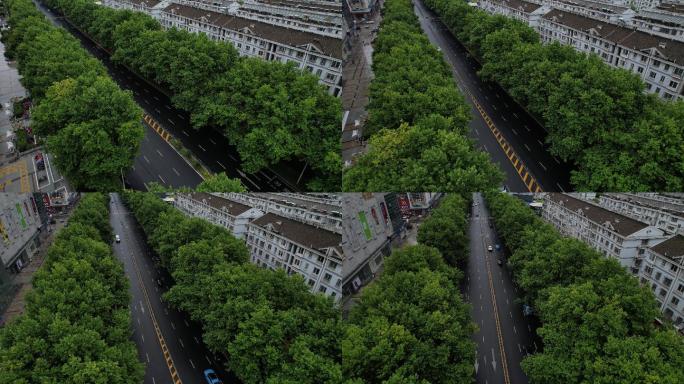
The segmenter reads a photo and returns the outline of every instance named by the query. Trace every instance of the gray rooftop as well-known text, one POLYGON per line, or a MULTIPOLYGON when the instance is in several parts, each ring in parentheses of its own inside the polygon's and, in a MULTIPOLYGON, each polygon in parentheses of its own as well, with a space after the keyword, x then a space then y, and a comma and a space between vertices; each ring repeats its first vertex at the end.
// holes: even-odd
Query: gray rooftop
POLYGON ((179 4, 171 4, 162 10, 163 12, 182 16, 194 20, 199 21, 204 18, 203 22, 227 29, 238 31, 248 28, 254 35, 264 39, 295 47, 302 47, 310 43, 328 56, 340 59, 342 58, 342 43, 341 39, 318 35, 312 33, 270 24, 237 16, 220 13, 179 4))
POLYGON ((270 224, 273 228, 272 230, 282 236, 304 246, 314 249, 320 249, 334 247, 338 247, 342 240, 342 235, 320 228, 283 217, 272 213, 269 213, 251 222, 251 224, 256 225, 265 229, 270 224))
POLYGON ((628 236, 644 228, 648 227, 648 225, 628 217, 582 200, 577 199, 568 195, 559 193, 549 193, 549 198, 557 203, 574 212, 582 211, 583 216, 600 225, 604 225, 606 223, 610 223, 614 231, 623 236, 628 236))
POLYGON ((251 208, 249 206, 207 193, 201 192, 194 192, 187 195, 194 200, 202 202, 214 208, 228 213, 233 216, 239 215, 247 211, 251 208))
POLYGON ((493 0, 493 2, 499 3, 507 6, 511 8, 521 10, 527 13, 531 13, 542 6, 539 4, 529 2, 520 0, 493 0))
POLYGON ((656 245, 651 248, 655 252, 661 255, 667 256, 673 258, 680 256, 684 256, 684 236, 680 235, 677 235, 656 245))
POLYGON ((684 42, 682 42, 664 37, 654 35, 634 29, 620 26, 586 17, 581 15, 554 9, 543 16, 543 18, 579 31, 586 32, 631 49, 645 52, 655 48, 663 57, 663 60, 667 60, 674 63, 684 65, 684 42))

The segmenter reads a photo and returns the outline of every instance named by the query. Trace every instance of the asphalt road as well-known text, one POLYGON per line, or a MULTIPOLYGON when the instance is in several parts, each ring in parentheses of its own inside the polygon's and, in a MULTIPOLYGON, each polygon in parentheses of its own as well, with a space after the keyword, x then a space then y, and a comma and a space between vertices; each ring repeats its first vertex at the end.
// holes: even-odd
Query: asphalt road
POLYGON ((500 243, 492 221, 490 226, 489 215, 480 193, 474 194, 470 225, 470 254, 462 286, 465 298, 471 305, 471 317, 480 329, 473 337, 477 345, 476 382, 484 384, 527 384, 528 379, 522 370, 520 364, 523 358, 529 353, 534 353, 541 344, 535 333, 538 323, 536 318, 523 316, 522 305, 518 301, 517 289, 513 283, 511 272, 505 265, 506 256, 503 250, 497 251, 495 245, 500 243), (486 250, 489 245, 493 246, 493 251, 486 250), (501 259, 503 264, 498 266, 497 259, 501 259))
MULTIPOLYGON (((298 186, 269 169, 260 171, 255 174, 247 174, 240 169, 240 158, 235 147, 229 144, 227 139, 217 131, 210 129, 195 130, 191 127, 187 113, 174 107, 168 97, 161 91, 136 75, 125 67, 112 63, 107 52, 98 46, 40 2, 34 1, 39 9, 56 25, 64 28, 80 41, 83 47, 102 62, 112 77, 122 89, 131 90, 138 105, 184 145, 213 173, 225 172, 229 177, 241 179, 246 188, 252 191, 282 192, 303 189, 303 182, 298 186)), ((160 144, 142 143, 139 157, 146 156, 150 161, 146 166, 146 171, 142 172, 132 170, 128 176, 131 180, 130 184, 138 189, 140 182, 156 181, 168 186, 195 186, 202 180, 187 164, 183 167, 175 160, 172 167, 176 168, 178 174, 169 168, 170 158, 177 157, 180 161, 185 162, 171 146, 162 140, 160 144), (163 154, 161 159, 155 154, 158 150, 163 154), (185 170, 179 168, 189 168, 185 170)), ((299 175, 301 165, 289 165, 288 173, 299 175)), ((155 131, 146 126, 150 134, 156 135, 155 131)))
POLYGON ((572 166, 562 162, 549 153, 545 144, 546 131, 501 88, 496 84, 483 81, 476 74, 480 68, 479 64, 467 54, 465 47, 458 42, 434 12, 428 9, 420 0, 415 0, 415 10, 424 32, 432 43, 439 47, 452 70, 457 84, 472 108, 473 118, 470 125, 473 136, 480 148, 489 153, 493 161, 499 165, 506 175, 505 184, 508 190, 516 192, 528 192, 526 185, 509 158, 499 144, 481 114, 474 106, 473 99, 469 97, 468 92, 481 105, 503 137, 513 149, 530 173, 544 191, 572 191, 569 179, 572 166))
POLYGON ((225 383, 240 383, 237 379, 222 369, 223 362, 208 351, 201 338, 201 328, 199 324, 192 322, 186 314, 177 311, 163 302, 162 296, 172 278, 162 268, 157 267, 152 249, 147 245, 134 217, 125 206, 118 194, 111 194, 110 221, 114 234, 119 234, 121 243, 113 243, 114 254, 124 265, 125 272, 130 282, 131 308, 134 331, 132 337, 138 348, 140 360, 146 364, 144 383, 155 384, 169 383, 206 384, 202 371, 208 368, 214 369, 225 383), (167 359, 162 349, 162 345, 166 346, 169 358, 167 359), (177 377, 180 381, 173 379, 172 372, 177 372, 177 377))

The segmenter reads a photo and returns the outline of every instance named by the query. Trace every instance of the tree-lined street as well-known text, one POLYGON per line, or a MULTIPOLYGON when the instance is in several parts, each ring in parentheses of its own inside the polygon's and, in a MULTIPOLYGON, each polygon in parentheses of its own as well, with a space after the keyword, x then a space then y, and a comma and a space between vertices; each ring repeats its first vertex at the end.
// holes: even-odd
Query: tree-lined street
POLYGON ((162 294, 167 290, 170 279, 167 272, 153 260, 153 252, 146 242, 143 234, 140 230, 135 219, 117 194, 111 194, 111 216, 110 221, 114 234, 120 235, 121 243, 114 243, 113 250, 115 255, 124 265, 124 270, 130 282, 131 308, 134 330, 133 338, 138 348, 140 360, 146 364, 145 383, 175 383, 172 373, 177 371, 177 377, 184 383, 205 383, 202 372, 208 368, 213 368, 226 383, 237 382, 235 378, 227 374, 223 368, 223 362, 206 349, 201 338, 201 326, 190 321, 187 315, 172 308, 162 300, 162 294), (162 344, 168 348, 168 360, 164 354, 162 344))
POLYGON ((470 225, 470 254, 462 285, 465 298, 471 305, 471 317, 480 329, 474 335, 474 340, 477 344, 477 358, 475 365, 477 383, 487 384, 504 383, 527 383, 528 379, 519 364, 526 355, 536 352, 541 344, 533 332, 537 325, 532 317, 523 316, 522 306, 519 302, 518 288, 513 284, 512 274, 506 265, 506 258, 501 241, 491 220, 482 195, 474 194, 470 225), (502 265, 498 264, 497 260, 502 260, 502 265), (494 250, 488 251, 490 245, 494 250))
POLYGON ((480 66, 468 53, 463 45, 458 42, 434 12, 429 9, 420 1, 415 1, 415 10, 424 32, 433 44, 439 47, 453 72, 455 81, 471 106, 472 118, 470 125, 472 135, 481 149, 489 153, 493 161, 497 163, 506 174, 505 184, 511 191, 528 191, 527 183, 530 179, 523 181, 524 173, 520 175, 517 169, 520 163, 510 160, 509 156, 499 143, 482 115, 475 106, 474 99, 479 104, 506 141, 513 149, 528 171, 534 177, 541 188, 546 191, 572 190, 569 181, 570 167, 548 153, 547 147, 543 142, 546 135, 543 128, 496 84, 484 82, 477 75, 480 66))
MULTIPOLYGON (((282 191, 299 189, 291 183, 287 182, 267 168, 254 174, 247 174, 239 169, 240 159, 234 146, 229 145, 227 138, 214 130, 206 128, 198 132, 191 127, 186 113, 175 108, 167 96, 157 88, 148 83, 126 68, 112 63, 108 53, 73 27, 67 21, 39 2, 35 2, 38 8, 52 23, 65 29, 78 39, 84 48, 103 63, 110 75, 121 88, 131 91, 137 104, 158 122, 187 148, 211 171, 216 173, 225 172, 230 178, 239 178, 249 190, 260 191, 282 191)), ((187 186, 192 188, 201 182, 201 178, 170 145, 159 138, 151 138, 158 134, 145 124, 147 134, 141 145, 136 165, 127 176, 132 186, 137 189, 144 189, 143 183, 156 182, 169 187, 187 186)))

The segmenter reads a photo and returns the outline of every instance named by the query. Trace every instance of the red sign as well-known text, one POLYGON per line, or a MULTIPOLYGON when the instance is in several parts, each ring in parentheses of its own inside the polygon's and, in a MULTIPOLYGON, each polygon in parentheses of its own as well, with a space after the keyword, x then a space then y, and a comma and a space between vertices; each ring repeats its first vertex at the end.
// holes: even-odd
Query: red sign
POLYGON ((406 196, 402 196, 398 198, 399 200, 400 209, 403 214, 409 214, 410 212, 410 203, 407 197, 406 196))

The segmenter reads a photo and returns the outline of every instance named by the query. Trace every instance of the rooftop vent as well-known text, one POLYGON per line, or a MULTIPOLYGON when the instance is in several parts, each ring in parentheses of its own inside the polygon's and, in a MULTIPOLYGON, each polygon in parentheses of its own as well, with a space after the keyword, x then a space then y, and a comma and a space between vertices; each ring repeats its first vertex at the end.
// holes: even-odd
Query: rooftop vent
POLYGON ((666 47, 666 42, 659 42, 658 47, 662 49, 665 49, 666 47))

